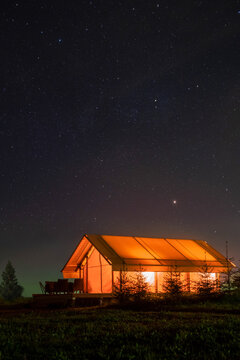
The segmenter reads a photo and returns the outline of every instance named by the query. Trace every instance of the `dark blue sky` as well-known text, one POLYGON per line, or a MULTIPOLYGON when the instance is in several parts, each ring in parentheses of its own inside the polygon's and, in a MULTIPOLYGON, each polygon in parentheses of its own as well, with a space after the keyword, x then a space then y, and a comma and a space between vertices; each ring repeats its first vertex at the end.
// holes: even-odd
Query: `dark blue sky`
POLYGON ((27 294, 38 291, 38 281, 58 279, 61 270, 83 233, 179 237, 205 240, 221 252, 225 253, 225 241, 229 240, 230 254, 237 262, 240 257, 240 187, 240 69, 240 1, 209 1, 36 1, 7 1, 2 3, 0 40, 1 44, 0 151, 1 174, 0 205, 0 272, 10 259, 27 294))

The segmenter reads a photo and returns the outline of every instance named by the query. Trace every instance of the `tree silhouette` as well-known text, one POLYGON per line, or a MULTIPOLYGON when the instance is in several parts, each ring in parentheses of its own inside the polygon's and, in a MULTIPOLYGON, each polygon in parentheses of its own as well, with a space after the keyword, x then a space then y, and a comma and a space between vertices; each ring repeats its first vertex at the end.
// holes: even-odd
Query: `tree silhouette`
POLYGON ((200 278, 200 280, 195 283, 195 290, 198 294, 203 296, 207 296, 211 294, 217 293, 219 290, 219 286, 218 281, 212 279, 210 274, 212 271, 213 270, 209 268, 207 264, 202 267, 202 272, 200 278))
POLYGON ((10 261, 9 260, 2 274, 2 281, 0 285, 0 296, 6 300, 11 301, 16 299, 20 297, 23 291, 23 287, 18 284, 18 281, 15 274, 15 270, 10 261))
POLYGON ((124 302, 124 301, 128 300, 132 293, 132 282, 129 277, 126 271, 120 271, 119 276, 116 281, 114 285, 114 295, 118 298, 120 302, 124 302))
POLYGON ((132 282, 132 290, 135 300, 140 300, 144 298, 148 294, 149 290, 149 286, 141 270, 141 268, 136 274, 136 275, 133 281, 132 282))
POLYGON ((240 288, 240 265, 238 265, 238 267, 232 270, 232 273, 230 279, 230 283, 232 287, 234 290, 238 290, 239 292, 240 288))
POLYGON ((141 270, 131 275, 132 274, 125 271, 121 271, 119 276, 116 281, 114 285, 114 295, 122 302, 129 301, 130 298, 137 300, 140 300, 144 298, 147 294, 149 290, 149 287, 147 282, 141 270))
POLYGON ((163 290, 165 294, 178 297, 182 295, 185 290, 185 284, 181 281, 180 276, 180 272, 174 271, 168 272, 164 279, 163 290))

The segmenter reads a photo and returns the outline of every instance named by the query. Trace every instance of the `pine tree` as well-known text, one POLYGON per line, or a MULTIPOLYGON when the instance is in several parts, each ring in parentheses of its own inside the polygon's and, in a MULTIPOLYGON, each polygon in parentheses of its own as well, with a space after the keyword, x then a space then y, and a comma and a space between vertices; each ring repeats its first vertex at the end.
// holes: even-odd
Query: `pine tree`
POLYGON ((164 279, 163 290, 165 294, 172 296, 178 297, 182 295, 185 289, 185 286, 183 282, 181 281, 180 276, 180 272, 174 271, 167 274, 164 279))
POLYGON ((18 281, 15 274, 15 270, 10 261, 9 260, 2 274, 2 282, 0 285, 0 296, 6 300, 11 301, 21 297, 23 291, 23 287, 18 284, 18 281))
POLYGON ((200 280, 195 283, 195 290, 199 295, 206 296, 216 293, 219 289, 219 286, 217 281, 212 279, 210 275, 210 270, 208 266, 206 265, 204 265, 202 269, 200 280))
POLYGON ((238 267, 234 269, 233 268, 232 274, 230 278, 230 282, 234 290, 238 290, 239 292, 240 288, 240 267, 238 264, 238 267))
POLYGON ((139 300, 145 298, 149 291, 149 286, 141 270, 137 272, 136 275, 135 279, 133 280, 133 284, 132 289, 135 300, 139 300))
POLYGON ((122 271, 121 270, 118 278, 114 285, 114 295, 118 298, 120 302, 123 302, 128 301, 132 293, 132 282, 127 273, 128 272, 122 271))

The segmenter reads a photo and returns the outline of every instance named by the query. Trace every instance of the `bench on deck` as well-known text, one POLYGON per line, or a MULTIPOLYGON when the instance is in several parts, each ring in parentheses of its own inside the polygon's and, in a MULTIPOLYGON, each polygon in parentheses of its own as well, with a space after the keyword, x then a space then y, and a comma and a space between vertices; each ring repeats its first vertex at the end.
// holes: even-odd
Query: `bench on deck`
POLYGON ((45 281, 45 285, 43 285, 40 281, 39 283, 41 290, 43 294, 51 294, 49 295, 56 294, 66 294, 81 293, 84 291, 83 286, 83 279, 74 279, 74 282, 68 282, 68 279, 58 279, 58 281, 45 281))

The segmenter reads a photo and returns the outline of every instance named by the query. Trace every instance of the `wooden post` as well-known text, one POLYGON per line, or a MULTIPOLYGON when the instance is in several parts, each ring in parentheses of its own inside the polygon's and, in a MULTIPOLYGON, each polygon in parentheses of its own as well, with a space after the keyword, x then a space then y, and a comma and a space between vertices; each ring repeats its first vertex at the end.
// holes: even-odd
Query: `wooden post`
POLYGON ((216 287, 217 289, 215 290, 219 290, 220 286, 220 280, 219 282, 220 278, 220 274, 219 273, 215 273, 216 281, 216 287))
POLYGON ((112 273, 112 295, 114 291, 114 274, 113 269, 111 273, 112 273))
POLYGON ((188 292, 191 292, 190 275, 190 274, 191 273, 187 272, 186 280, 187 284, 187 288, 188 292))
POLYGON ((88 256, 86 256, 86 293, 88 293, 88 256))
POLYGON ((122 291, 122 271, 121 269, 119 273, 120 277, 120 294, 122 291))
POLYGON ((85 266, 83 266, 83 291, 85 294, 86 290, 85 276, 85 266))
POLYGON ((155 274, 155 293, 158 293, 158 272, 153 273, 155 274))
POLYGON ((100 282, 101 294, 103 292, 102 285, 102 264, 101 259, 101 255, 99 252, 99 256, 100 270, 100 282))

